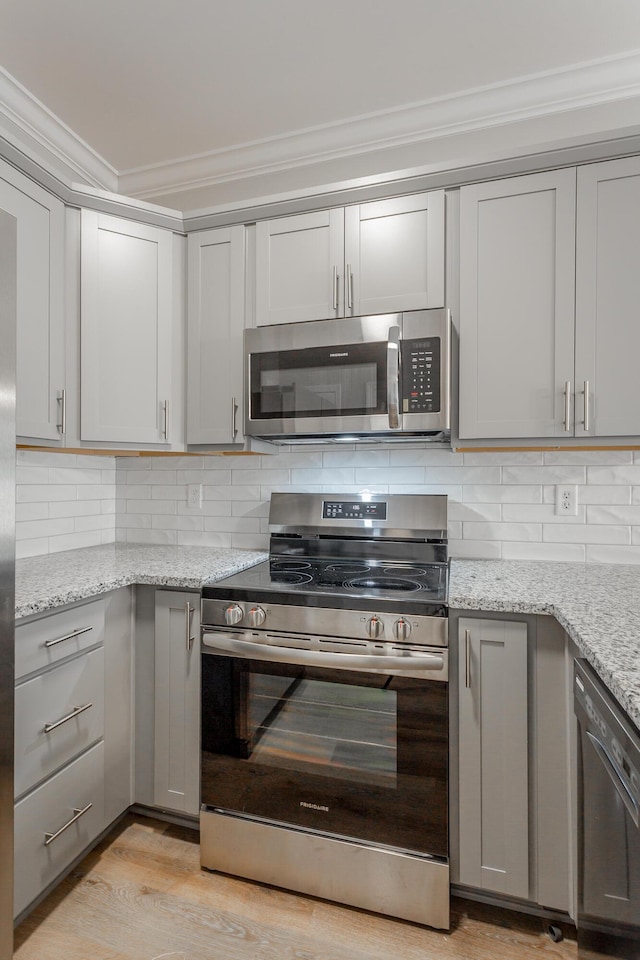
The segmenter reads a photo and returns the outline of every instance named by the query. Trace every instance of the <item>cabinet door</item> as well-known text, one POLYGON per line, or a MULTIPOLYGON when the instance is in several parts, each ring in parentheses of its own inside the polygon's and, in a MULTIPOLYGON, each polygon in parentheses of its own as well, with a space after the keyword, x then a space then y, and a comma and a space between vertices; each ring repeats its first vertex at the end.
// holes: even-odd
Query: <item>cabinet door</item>
POLYGON ((81 440, 156 444, 169 441, 172 329, 172 235, 168 231, 85 210, 82 214, 81 233, 81 440))
POLYGON ((17 223, 17 420, 16 431, 19 437, 48 441, 61 439, 59 402, 64 386, 64 316, 63 305, 64 249, 64 208, 62 202, 4 164, 0 173, 0 208, 16 219, 17 223))
POLYGON ((200 732, 199 726, 200 698, 199 594, 159 590, 156 594, 155 625, 155 736, 154 804, 193 815, 199 814, 200 732))
POLYGON ((571 403, 574 363, 575 195, 575 170, 562 170, 464 187, 460 192, 460 411, 459 434, 461 438, 522 438, 572 435, 571 403))
POLYGON ((344 210, 339 208, 256 223, 256 326, 334 318, 343 315, 344 281, 342 270, 344 255, 344 210))
POLYGON ((382 200, 347 207, 345 211, 345 315, 356 316, 444 306, 444 190, 436 192, 382 200))
POLYGON ((640 383, 638 377, 638 356, 640 352, 640 325, 637 321, 638 305, 640 301, 640 157, 583 166, 578 169, 576 267, 576 388, 578 393, 576 433, 580 435, 607 436, 636 436, 640 434, 640 383), (585 416, 585 389, 588 406, 585 416))
POLYGON ((240 425, 243 421, 243 342, 244 310, 245 229, 242 225, 188 235, 188 373, 187 442, 191 444, 223 444, 242 443, 243 437, 240 425))
POLYGON ((460 883, 525 899, 530 897, 529 878, 529 825, 527 628, 525 623, 474 619, 459 619, 459 835, 460 883))

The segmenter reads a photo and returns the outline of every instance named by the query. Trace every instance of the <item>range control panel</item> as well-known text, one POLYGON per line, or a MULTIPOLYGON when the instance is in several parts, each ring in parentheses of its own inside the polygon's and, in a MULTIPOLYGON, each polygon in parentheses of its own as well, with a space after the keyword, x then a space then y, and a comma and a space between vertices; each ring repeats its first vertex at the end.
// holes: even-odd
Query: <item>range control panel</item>
POLYGON ((404 341, 402 345, 402 413, 438 413, 441 408, 441 342, 439 337, 430 337, 425 339, 404 341))
POLYGON ((377 502, 330 500, 322 503, 322 519, 352 519, 361 520, 366 519, 387 520, 387 502, 377 502))

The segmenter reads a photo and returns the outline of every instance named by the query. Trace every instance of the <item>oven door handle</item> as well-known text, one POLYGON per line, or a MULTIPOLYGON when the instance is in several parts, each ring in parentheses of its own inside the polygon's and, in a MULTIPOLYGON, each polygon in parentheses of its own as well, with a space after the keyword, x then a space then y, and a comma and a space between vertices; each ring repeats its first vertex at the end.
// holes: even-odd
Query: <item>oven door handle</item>
POLYGON ((363 655, 353 654, 327 653, 303 649, 268 645, 241 640, 215 633, 203 633, 203 645, 212 651, 231 655, 242 658, 313 666, 346 669, 361 669, 378 670, 387 673, 398 673, 404 670, 414 673, 418 670, 433 671, 440 671, 445 669, 445 656, 437 654, 419 654, 414 652, 409 656, 363 655))

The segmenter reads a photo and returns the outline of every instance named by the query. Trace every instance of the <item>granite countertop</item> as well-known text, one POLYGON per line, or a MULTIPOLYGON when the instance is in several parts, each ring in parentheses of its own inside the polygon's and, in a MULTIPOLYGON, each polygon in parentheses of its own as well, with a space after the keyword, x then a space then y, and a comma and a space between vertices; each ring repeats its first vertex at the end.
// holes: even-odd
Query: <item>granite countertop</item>
MULTIPOLYGON (((492 560, 488 561, 452 560, 449 590, 449 606, 454 609, 554 615, 638 727, 640 727, 640 567, 628 565, 492 560)), ((111 544, 20 560, 16 563, 16 619, 29 616, 121 587, 137 583, 196 590, 268 558, 266 552, 219 548, 111 544)))
POLYGON ((489 562, 460 560, 451 562, 449 601, 450 608, 554 615, 636 725, 640 729, 640 567, 633 565, 494 560, 489 562))
POLYGON ((206 583, 222 579, 266 559, 269 554, 265 552, 226 548, 215 548, 111 543, 106 545, 68 551, 31 558, 20 559, 16 563, 16 619, 52 610, 57 607, 133 584, 147 584, 188 589, 199 589, 206 583))

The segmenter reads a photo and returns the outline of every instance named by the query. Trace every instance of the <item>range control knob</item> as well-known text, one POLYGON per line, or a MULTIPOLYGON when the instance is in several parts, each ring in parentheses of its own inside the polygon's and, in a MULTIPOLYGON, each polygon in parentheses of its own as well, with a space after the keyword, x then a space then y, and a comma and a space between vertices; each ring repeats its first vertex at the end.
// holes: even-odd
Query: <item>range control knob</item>
POLYGON ((376 639, 381 636, 384 630, 384 623, 377 615, 373 615, 368 621, 366 625, 366 629, 369 637, 372 639, 376 639))
POLYGON ((225 623, 230 626, 238 624, 243 619, 244 612, 240 604, 234 603, 227 606, 224 612, 225 623))
POLYGON ((394 637, 399 641, 405 641, 409 639, 411 632, 411 625, 409 621, 403 617, 401 617, 394 623, 393 630, 394 637))
POLYGON ((264 609, 259 606, 252 606, 248 612, 248 618, 250 627, 255 628, 259 627, 264 623, 266 616, 264 609))

